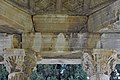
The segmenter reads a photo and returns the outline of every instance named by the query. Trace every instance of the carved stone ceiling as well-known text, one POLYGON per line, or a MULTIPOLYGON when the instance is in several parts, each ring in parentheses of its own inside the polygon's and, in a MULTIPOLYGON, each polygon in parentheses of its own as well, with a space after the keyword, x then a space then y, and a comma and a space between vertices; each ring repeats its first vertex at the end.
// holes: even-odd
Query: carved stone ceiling
POLYGON ((30 12, 31 14, 35 13, 33 14, 62 14, 73 15, 77 16, 75 15, 89 15, 107 6, 116 1, 117 0, 5 0, 8 2, 12 4, 13 5, 17 5, 17 7, 21 7, 21 8, 26 10, 30 12))

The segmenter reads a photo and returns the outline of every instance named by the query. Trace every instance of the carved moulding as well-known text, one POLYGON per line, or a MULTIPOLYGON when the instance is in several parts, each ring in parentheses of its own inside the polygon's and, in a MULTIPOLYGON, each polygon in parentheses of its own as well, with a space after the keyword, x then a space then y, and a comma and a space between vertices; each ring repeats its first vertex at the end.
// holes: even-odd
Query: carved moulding
POLYGON ((30 74, 31 74, 34 67, 36 66, 37 60, 35 53, 33 50, 29 49, 25 51, 24 49, 6 49, 4 53, 4 59, 5 65, 7 69, 10 74, 9 75, 9 80, 25 80, 29 79, 30 74), (23 77, 20 77, 21 76, 23 77), (25 79, 22 79, 23 78, 25 79))
MULTIPOLYGON (((99 49, 93 49, 93 51, 92 56, 93 56, 92 60, 93 64, 92 65, 94 66, 94 70, 92 71, 93 73, 90 77, 90 80, 93 80, 99 78, 98 80, 103 80, 104 76, 106 79, 107 80, 109 80, 109 76, 114 67, 114 66, 111 65, 111 62, 113 65, 116 60, 117 62, 117 52, 115 50, 111 50, 99 49)), ((88 67, 91 67, 89 64, 88 67)), ((89 71, 92 72, 90 70, 87 71, 89 71)))

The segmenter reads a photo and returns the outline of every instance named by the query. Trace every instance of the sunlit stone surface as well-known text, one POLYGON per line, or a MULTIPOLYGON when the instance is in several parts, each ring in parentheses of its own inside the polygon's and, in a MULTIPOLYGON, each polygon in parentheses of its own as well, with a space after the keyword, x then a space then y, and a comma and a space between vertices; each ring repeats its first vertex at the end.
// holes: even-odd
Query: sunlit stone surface
POLYGON ((42 41, 42 37, 41 33, 36 33, 35 36, 33 45, 33 49, 37 52, 40 52, 41 51, 42 41))
MULTIPOLYGON (((83 68, 87 73, 87 77, 93 80, 109 80, 108 78, 113 76, 109 74, 114 71, 117 72, 115 69, 116 64, 120 64, 120 59, 119 55, 120 51, 120 15, 120 1, 118 0, 0 0, 0 54, 1 60, 0 64, 4 64, 9 72, 9 80, 21 80, 23 77, 25 80, 29 79, 33 69, 37 66, 37 63, 47 64, 49 63, 53 64, 62 63, 68 63, 83 64, 83 68), (22 52, 18 50, 23 50, 22 52)), ((80 80, 79 76, 75 73, 78 80, 80 80)), ((56 74, 64 73, 64 70, 60 70, 63 71, 56 74)), ((69 79, 73 80, 74 76, 69 79)), ((50 66, 46 67, 51 68, 50 66)))
POLYGON ((57 39, 56 43, 55 48, 57 52, 63 52, 66 47, 65 48, 66 44, 66 41, 64 36, 61 32, 57 37, 57 39))

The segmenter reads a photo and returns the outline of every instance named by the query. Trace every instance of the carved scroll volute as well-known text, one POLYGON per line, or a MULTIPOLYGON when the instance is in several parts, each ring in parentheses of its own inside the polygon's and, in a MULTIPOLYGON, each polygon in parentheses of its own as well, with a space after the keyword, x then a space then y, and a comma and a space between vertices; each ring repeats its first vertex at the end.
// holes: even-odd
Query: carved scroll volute
POLYGON ((21 72, 23 67, 22 65, 23 65, 25 53, 23 49, 6 49, 4 55, 4 59, 6 68, 9 73, 16 72, 21 72))
POLYGON ((10 73, 8 76, 8 80, 26 80, 25 77, 24 73, 20 72, 13 72, 15 73, 10 73))

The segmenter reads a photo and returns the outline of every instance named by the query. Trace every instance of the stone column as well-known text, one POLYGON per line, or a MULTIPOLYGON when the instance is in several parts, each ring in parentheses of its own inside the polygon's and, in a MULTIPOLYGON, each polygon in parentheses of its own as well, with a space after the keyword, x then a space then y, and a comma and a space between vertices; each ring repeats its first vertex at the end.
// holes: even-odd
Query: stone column
POLYGON ((22 36, 22 47, 25 51, 25 55, 23 65, 23 72, 26 78, 26 80, 27 80, 28 77, 29 79, 30 74, 31 76, 32 71, 37 64, 37 58, 36 54, 37 56, 36 52, 33 47, 35 37, 34 33, 24 33, 22 36))
POLYGON ((35 33, 34 43, 33 44, 32 49, 37 52, 41 52, 42 48, 42 42, 43 44, 42 35, 41 33, 35 33))
MULTIPOLYGON (((22 38, 23 44, 22 44, 24 51, 25 49, 25 54, 22 50, 16 49, 5 49, 4 52, 4 59, 6 67, 9 72, 10 73, 8 77, 9 79, 10 80, 27 80, 27 77, 28 79, 33 69, 36 65, 37 60, 36 55, 33 49, 32 49, 34 37, 34 34, 32 33, 24 33, 22 38)), ((14 36, 12 43, 13 41, 13 48, 19 48, 19 43, 16 36, 14 36)))
POLYGON ((37 60, 36 53, 33 51, 35 50, 29 49, 27 51, 26 49, 26 53, 25 51, 26 55, 24 59, 23 66, 23 71, 22 71, 27 79, 29 80, 29 78, 35 66, 36 68, 37 64, 37 60))

